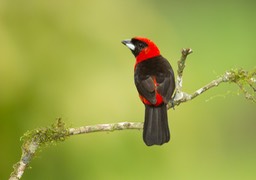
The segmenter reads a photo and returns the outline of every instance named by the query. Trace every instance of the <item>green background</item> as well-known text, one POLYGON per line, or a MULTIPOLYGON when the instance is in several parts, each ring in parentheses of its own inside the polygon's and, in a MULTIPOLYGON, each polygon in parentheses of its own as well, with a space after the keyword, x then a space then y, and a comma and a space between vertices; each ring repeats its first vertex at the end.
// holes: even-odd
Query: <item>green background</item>
MULTIPOLYGON (((255 65, 256 55, 255 46, 256 18, 256 4, 254 0, 218 1, 187 0, 163 1, 131 0, 127 1, 111 0, 107 1, 69 0, 64 1, 58 0, 0 0, 0 143, 0 179, 7 179, 12 170, 12 165, 19 160, 21 152, 20 137, 28 130, 50 125, 59 117, 72 127, 102 123, 109 123, 127 121, 143 121, 144 108, 137 95, 133 80, 134 57, 126 47, 121 44, 121 40, 137 36, 144 36, 153 40, 161 50, 162 54, 169 60, 176 72, 177 68, 176 63, 180 56, 181 48, 191 47, 195 52, 189 56, 184 74, 184 91, 192 92, 232 68, 252 69, 255 65)), ((130 130, 107 133, 103 132, 72 137, 56 146, 44 149, 31 164, 32 169, 26 171, 23 178, 28 180, 85 179, 170 179, 180 180, 189 179, 225 180, 256 179, 256 173, 256 113, 255 104, 247 101, 234 84, 223 84, 209 91, 190 102, 185 103, 173 110, 169 110, 169 122, 172 132, 172 141, 163 146, 147 147, 142 140, 142 131, 130 130)))

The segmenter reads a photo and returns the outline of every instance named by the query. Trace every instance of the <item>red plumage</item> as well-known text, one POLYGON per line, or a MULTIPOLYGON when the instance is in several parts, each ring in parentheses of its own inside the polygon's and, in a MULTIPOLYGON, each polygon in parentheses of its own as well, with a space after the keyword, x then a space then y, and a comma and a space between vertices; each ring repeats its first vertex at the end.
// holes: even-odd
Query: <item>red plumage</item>
POLYGON ((160 55, 160 52, 157 46, 150 40, 146 38, 142 37, 137 37, 133 38, 136 39, 140 41, 145 42, 148 46, 146 48, 142 49, 138 56, 136 56, 136 62, 135 66, 139 63, 150 58, 155 57, 160 55))

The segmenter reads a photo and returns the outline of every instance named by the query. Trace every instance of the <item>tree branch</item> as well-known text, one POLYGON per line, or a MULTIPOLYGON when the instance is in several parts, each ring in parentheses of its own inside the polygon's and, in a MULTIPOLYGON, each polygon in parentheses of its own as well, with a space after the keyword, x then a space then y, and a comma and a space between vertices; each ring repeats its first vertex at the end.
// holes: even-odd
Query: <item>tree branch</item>
POLYGON ((69 136, 74 135, 89 133, 103 131, 113 131, 117 130, 134 129, 143 129, 143 123, 141 122, 118 122, 120 123, 104 124, 100 124, 88 126, 84 126, 76 128, 71 128, 67 131, 69 131, 69 136))
POLYGON ((169 102, 167 106, 168 109, 173 108, 178 105, 193 99, 199 95, 200 95, 206 91, 214 87, 216 87, 220 84, 226 82, 233 83, 237 84, 240 89, 244 94, 246 99, 247 99, 255 103, 256 103, 256 96, 255 98, 256 90, 256 68, 250 71, 247 71, 243 69, 233 69, 229 71, 226 71, 223 75, 207 84, 194 92, 195 93, 189 94, 187 93, 182 91, 182 83, 183 71, 185 67, 185 62, 188 55, 192 53, 192 50, 188 48, 189 49, 182 49, 182 55, 179 61, 178 62, 177 79, 177 83, 176 92, 172 101, 169 102))
POLYGON ((17 180, 21 178, 24 172, 33 158, 38 149, 44 146, 48 146, 49 145, 54 144, 59 141, 64 141, 68 137, 74 135, 106 131, 111 131, 131 129, 136 129, 140 130, 143 129, 143 122, 123 122, 108 124, 100 124, 88 126, 83 126, 75 128, 67 128, 61 118, 58 118, 56 123, 46 128, 41 128, 26 132, 21 139, 24 141, 22 148, 22 155, 20 161, 14 165, 14 170, 11 174, 9 180, 17 180))
MULTIPOLYGON (((67 138, 74 135, 105 131, 111 131, 131 129, 136 129, 140 130, 143 129, 143 122, 123 122, 108 124, 100 124, 88 126, 84 126, 76 128, 67 128, 64 122, 59 118, 58 118, 56 123, 55 123, 49 127, 36 129, 31 131, 26 132, 21 139, 23 140, 22 153, 20 161, 14 165, 14 170, 11 174, 9 180, 16 180, 20 179, 39 148, 55 144, 60 141, 63 141, 67 138)), ((175 94, 172 100, 168 103, 167 108, 169 109, 191 100, 195 98, 210 89, 217 86, 222 83, 226 82, 233 83, 237 84, 240 89, 244 94, 245 98, 255 103, 256 101, 255 95, 256 93, 256 86, 255 88, 256 80, 256 68, 251 71, 247 71, 242 69, 236 69, 225 72, 223 75, 197 90, 194 93, 190 94, 182 91, 182 81, 183 73, 187 56, 192 53, 192 50, 188 48, 189 49, 182 49, 181 53, 181 57, 178 63, 176 90, 175 94)))

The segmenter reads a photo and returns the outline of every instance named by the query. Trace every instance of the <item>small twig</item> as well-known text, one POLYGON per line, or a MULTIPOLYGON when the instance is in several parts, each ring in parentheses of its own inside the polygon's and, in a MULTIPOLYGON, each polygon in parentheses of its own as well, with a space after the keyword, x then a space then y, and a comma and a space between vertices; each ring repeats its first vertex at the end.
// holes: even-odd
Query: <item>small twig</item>
POLYGON ((183 71, 185 67, 185 63, 187 56, 193 52, 192 49, 188 48, 186 49, 182 49, 181 53, 182 55, 180 59, 177 63, 178 67, 177 73, 176 94, 179 93, 182 89, 182 83, 183 71))
POLYGON ((228 71, 223 75, 217 79, 212 81, 206 85, 199 89, 194 92, 195 93, 189 94, 185 92, 179 91, 179 93, 176 93, 175 98, 174 96, 174 101, 170 102, 167 107, 168 109, 178 105, 181 103, 183 103, 191 100, 205 92, 211 88, 219 86, 219 84, 228 82, 237 84, 241 90, 245 95, 246 99, 253 101, 251 102, 256 102, 256 99, 254 95, 255 94, 255 90, 252 84, 248 83, 247 80, 247 79, 251 79, 251 81, 254 81, 254 78, 252 78, 249 76, 245 76, 241 77, 237 75, 243 70, 232 70, 228 71), (245 85, 250 85, 249 86, 253 91, 253 93, 249 93, 247 89, 246 91, 245 85), (244 82, 245 83, 247 84, 244 85, 244 82))
POLYGON ((178 59, 177 66, 178 64, 177 76, 176 89, 175 94, 173 100, 168 103, 167 106, 168 109, 173 108, 177 105, 179 105, 182 101, 183 100, 188 99, 190 95, 184 92, 182 92, 183 80, 183 71, 185 67, 185 64, 187 56, 193 52, 191 48, 183 48, 181 51, 181 57, 179 61, 178 59))

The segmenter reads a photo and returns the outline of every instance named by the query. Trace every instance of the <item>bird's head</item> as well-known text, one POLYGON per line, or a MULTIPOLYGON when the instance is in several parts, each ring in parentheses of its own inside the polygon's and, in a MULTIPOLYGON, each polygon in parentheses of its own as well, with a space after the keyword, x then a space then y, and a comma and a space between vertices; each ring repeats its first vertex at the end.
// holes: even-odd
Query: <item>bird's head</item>
POLYGON ((134 37, 134 38, 127 40, 122 41, 122 43, 128 47, 132 52, 136 58, 136 64, 140 62, 160 55, 160 52, 157 46, 150 40, 146 38, 142 37, 134 37))

